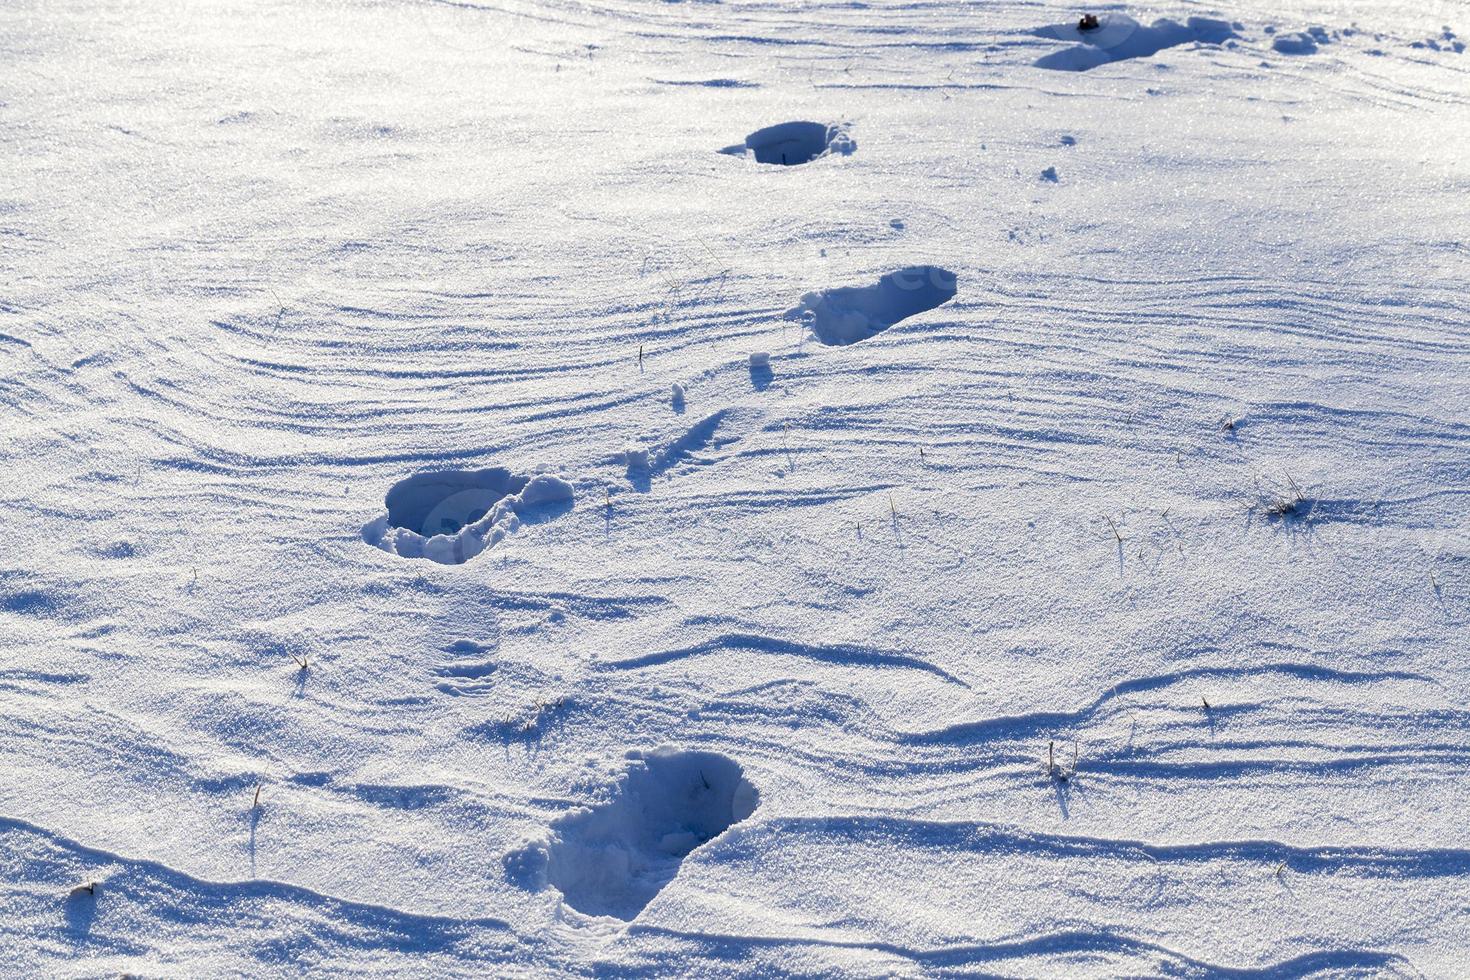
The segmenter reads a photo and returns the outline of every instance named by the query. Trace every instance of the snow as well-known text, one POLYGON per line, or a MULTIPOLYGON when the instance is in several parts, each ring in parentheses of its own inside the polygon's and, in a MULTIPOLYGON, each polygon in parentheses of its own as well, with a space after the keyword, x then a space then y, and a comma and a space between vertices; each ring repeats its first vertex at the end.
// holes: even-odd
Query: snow
POLYGON ((1470 668, 1469 97, 1461 7, 1322 1, 1098 10, 1101 30, 1138 25, 1113 48, 1070 34, 1082 12, 1054 4, 417 2, 13 3, 0 5, 0 362, 4 397, 0 616, 0 945, 13 975, 974 975, 1459 975, 1470 949, 1470 668))

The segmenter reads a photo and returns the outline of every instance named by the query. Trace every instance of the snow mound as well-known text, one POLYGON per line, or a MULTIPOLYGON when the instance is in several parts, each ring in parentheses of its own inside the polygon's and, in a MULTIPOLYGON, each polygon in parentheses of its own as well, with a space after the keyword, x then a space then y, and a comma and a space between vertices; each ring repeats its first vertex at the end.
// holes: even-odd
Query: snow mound
POLYGON ((1292 55, 1308 55, 1316 53, 1320 46, 1332 43, 1332 39, 1324 27, 1312 26, 1303 31, 1277 35, 1272 42, 1272 49, 1278 53, 1292 55))
POLYGON ((763 128, 747 136, 743 142, 723 149, 722 153, 739 156, 750 154, 760 163, 792 166, 806 163, 830 153, 849 155, 855 151, 856 144, 849 134, 845 125, 827 124, 805 121, 794 121, 763 128))
POLYGON ((1054 70, 1083 71, 1118 61, 1151 56, 1164 49, 1190 43, 1220 44, 1237 36, 1228 21, 1203 17, 1190 17, 1183 24, 1165 17, 1146 27, 1121 12, 1099 15, 1097 28, 1083 31, 1076 23, 1049 25, 1034 30, 1037 36, 1078 43, 1071 47, 1046 55, 1034 62, 1035 67, 1054 70))
POLYGON ((562 893, 565 903, 582 914, 632 920, 675 876, 685 856, 753 813, 760 796, 736 762, 716 752, 661 749, 646 753, 631 753, 629 766, 607 802, 595 808, 578 810, 552 823, 549 837, 506 855, 504 863, 509 879, 534 890, 550 884, 562 893))
POLYGON ((939 266, 910 266, 885 275, 875 285, 866 287, 839 287, 806 293, 797 306, 786 312, 785 318, 805 321, 823 344, 845 346, 870 338, 908 317, 936 308, 954 297, 957 291, 957 276, 939 266))
POLYGON ((501 467, 474 470, 450 470, 417 474, 394 484, 385 497, 385 510, 363 527, 363 540, 385 551, 407 558, 426 558, 444 564, 461 564, 500 542, 505 535, 516 530, 527 515, 554 516, 567 510, 573 498, 572 486, 560 477, 544 474, 523 477, 501 467))

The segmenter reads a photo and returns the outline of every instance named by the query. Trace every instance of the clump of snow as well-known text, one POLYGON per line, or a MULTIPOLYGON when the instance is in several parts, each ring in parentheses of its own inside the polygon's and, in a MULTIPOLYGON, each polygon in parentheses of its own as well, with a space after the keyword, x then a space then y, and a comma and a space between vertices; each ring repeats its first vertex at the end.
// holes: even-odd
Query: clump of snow
POLYGON ((785 318, 805 322, 822 343, 829 345, 849 345, 872 337, 907 318, 942 305, 956 295, 957 281, 955 274, 937 266, 911 266, 883 276, 876 285, 864 287, 839 287, 809 292, 802 296, 799 304, 786 312, 785 318))
POLYGON ((827 154, 851 155, 856 149, 856 141, 851 137, 846 124, 827 124, 805 121, 794 121, 771 126, 753 132, 741 143, 722 149, 722 153, 740 156, 751 155, 758 163, 792 166, 807 163, 827 154))
POLYGON ((761 351, 749 353, 749 366, 752 368, 759 368, 768 367, 770 362, 770 356, 769 352, 761 351))
POLYGON ((685 403, 686 399, 686 392, 683 385, 676 382, 671 385, 671 392, 670 397, 671 405, 676 408, 682 407, 685 403))
POLYGON ((604 804, 591 808, 579 809, 551 823, 547 839, 533 842, 504 856, 507 879, 534 890, 550 885, 561 891, 565 903, 582 914, 632 920, 675 876, 687 854, 753 814, 760 796, 734 760, 715 752, 666 749, 630 754, 630 764, 604 804))
MULTIPOLYGON (((1447 25, 1442 28, 1439 35, 1411 42, 1408 46, 1413 49, 1449 52, 1460 54, 1466 50, 1466 43, 1458 39, 1456 33, 1447 25)), ((1350 28, 1342 32, 1345 36, 1355 33, 1350 28)))
POLYGON ((361 529, 364 541, 399 557, 425 558, 444 564, 461 564, 493 546, 520 527, 521 515, 533 509, 570 504, 574 495, 571 485, 562 478, 548 474, 522 477, 503 467, 474 470, 449 470, 416 474, 393 485, 385 496, 385 510, 361 529))
POLYGON ((1049 25, 1034 30, 1037 36, 1079 43, 1074 46, 1044 56, 1033 62, 1036 67, 1055 70, 1084 71, 1117 61, 1151 56, 1164 49, 1190 43, 1220 44, 1237 36, 1228 21, 1203 17, 1190 17, 1183 24, 1168 18, 1157 19, 1151 26, 1144 26, 1125 14, 1115 12, 1099 15, 1099 27, 1084 31, 1075 23, 1049 25))
POLYGON ((1291 55, 1308 55, 1316 53, 1320 46, 1332 43, 1331 35, 1322 26, 1312 26, 1303 31, 1281 34, 1275 37, 1272 43, 1272 49, 1279 53, 1291 55))

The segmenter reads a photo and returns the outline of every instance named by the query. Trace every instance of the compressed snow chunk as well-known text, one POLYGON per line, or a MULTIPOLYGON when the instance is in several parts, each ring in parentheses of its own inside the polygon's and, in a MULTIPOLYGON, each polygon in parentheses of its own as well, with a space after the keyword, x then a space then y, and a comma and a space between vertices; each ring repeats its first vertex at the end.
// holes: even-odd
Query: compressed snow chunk
POLYGON ((751 368, 761 368, 769 366, 770 356, 769 352, 752 352, 749 356, 749 364, 751 368))
POLYGON ((671 386, 671 403, 676 406, 682 405, 685 401, 685 388, 680 383, 673 383, 671 386))
POLYGON ((1315 53, 1318 49, 1318 42, 1312 35, 1305 32, 1295 32, 1277 36, 1272 43, 1272 48, 1279 53, 1294 55, 1307 55, 1315 53))
POLYGON ((504 855, 502 862, 506 877, 511 882, 529 890, 538 890, 546 886, 546 872, 549 861, 549 855, 546 843, 538 841, 504 855))
POLYGON ((572 500, 574 495, 572 485, 559 477, 543 474, 533 478, 520 493, 516 509, 572 500))
POLYGON ((623 452, 623 460, 629 470, 645 470, 650 468, 650 455, 648 449, 641 447, 630 447, 623 452))
POLYGON ((857 143, 844 127, 833 127, 828 146, 828 152, 843 155, 850 155, 856 151, 857 143))

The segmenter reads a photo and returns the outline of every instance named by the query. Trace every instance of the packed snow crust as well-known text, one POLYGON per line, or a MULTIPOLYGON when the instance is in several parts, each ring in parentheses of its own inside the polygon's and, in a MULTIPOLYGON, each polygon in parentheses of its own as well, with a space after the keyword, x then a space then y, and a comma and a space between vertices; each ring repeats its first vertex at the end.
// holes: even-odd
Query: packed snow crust
POLYGON ((1069 36, 1083 11, 1051 3, 462 0, 135 2, 8 0, 0 9, 0 349, 4 466, 0 484, 0 973, 18 976, 1318 976, 1463 976, 1470 949, 1470 73, 1464 5, 1318 2, 1099 9, 1100 31, 1133 22, 1132 42, 1069 36), (886 275, 941 269, 943 287, 884 290, 886 275))

